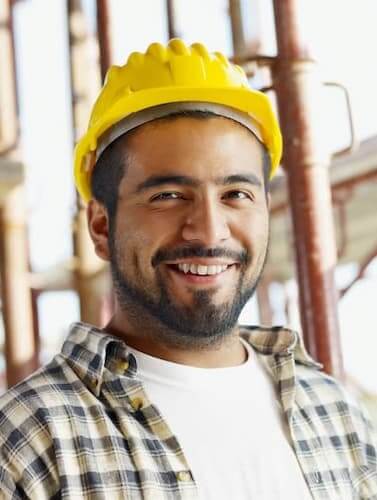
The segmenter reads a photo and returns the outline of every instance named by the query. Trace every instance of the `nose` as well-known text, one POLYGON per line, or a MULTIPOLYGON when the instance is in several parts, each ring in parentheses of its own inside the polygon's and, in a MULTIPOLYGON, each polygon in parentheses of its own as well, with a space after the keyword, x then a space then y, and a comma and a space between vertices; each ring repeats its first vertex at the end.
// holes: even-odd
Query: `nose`
POLYGON ((227 217, 223 207, 221 207, 215 200, 208 198, 202 200, 198 200, 191 206, 183 227, 182 236, 184 240, 192 242, 194 241, 208 247, 213 247, 222 242, 230 237, 230 232, 227 217))

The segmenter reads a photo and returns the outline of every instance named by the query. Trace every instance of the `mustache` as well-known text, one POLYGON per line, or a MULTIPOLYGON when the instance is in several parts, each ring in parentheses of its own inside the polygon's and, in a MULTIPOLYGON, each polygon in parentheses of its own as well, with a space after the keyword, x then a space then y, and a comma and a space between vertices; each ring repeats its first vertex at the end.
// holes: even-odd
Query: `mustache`
POLYGON ((233 250, 220 248, 207 248, 200 246, 185 246, 173 250, 171 249, 162 249, 158 250, 152 259, 152 266, 154 267, 163 262, 168 261, 182 259, 186 259, 192 257, 210 258, 221 257, 243 264, 248 264, 250 260, 250 256, 248 252, 244 250, 239 252, 233 250))

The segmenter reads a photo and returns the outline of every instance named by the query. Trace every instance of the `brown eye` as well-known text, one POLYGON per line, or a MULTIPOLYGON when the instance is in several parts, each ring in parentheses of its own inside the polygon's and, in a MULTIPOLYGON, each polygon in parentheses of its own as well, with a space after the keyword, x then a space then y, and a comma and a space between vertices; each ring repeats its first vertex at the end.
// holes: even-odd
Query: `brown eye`
POLYGON ((175 200, 183 197, 179 193, 173 192, 162 192, 164 193, 159 193, 159 194, 152 197, 151 201, 158 201, 175 200))
POLYGON ((230 191, 224 195, 227 198, 231 199, 242 200, 247 199, 252 200, 252 198, 250 194, 242 191, 234 190, 232 191, 230 191))

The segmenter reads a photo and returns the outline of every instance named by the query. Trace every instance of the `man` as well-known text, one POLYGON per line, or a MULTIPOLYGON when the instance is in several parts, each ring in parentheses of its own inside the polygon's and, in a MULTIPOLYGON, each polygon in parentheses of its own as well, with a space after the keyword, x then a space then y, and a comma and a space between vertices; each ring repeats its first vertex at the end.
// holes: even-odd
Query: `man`
POLYGON ((180 40, 172 40, 167 47, 153 43, 145 54, 133 53, 125 66, 112 68, 92 113, 88 131, 76 148, 75 175, 78 190, 88 205, 88 225, 97 255, 110 262, 116 298, 115 315, 104 329, 81 323, 74 324, 60 353, 52 362, 0 398, 0 481, 2 498, 139 499, 377 499, 376 451, 371 426, 347 394, 306 353, 296 333, 283 328, 237 327, 238 315, 255 290, 264 265, 268 244, 269 181, 280 161, 282 137, 267 97, 249 88, 244 73, 219 54, 210 54, 200 43, 188 47, 180 40))

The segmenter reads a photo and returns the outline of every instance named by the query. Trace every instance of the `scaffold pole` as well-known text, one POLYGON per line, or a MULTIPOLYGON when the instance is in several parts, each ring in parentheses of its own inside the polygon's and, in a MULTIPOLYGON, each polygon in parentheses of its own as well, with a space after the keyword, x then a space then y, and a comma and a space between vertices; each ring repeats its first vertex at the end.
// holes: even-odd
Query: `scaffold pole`
POLYGON ((283 164, 286 172, 294 234, 294 243, 299 289, 300 312, 303 335, 310 353, 323 364, 326 371, 339 377, 343 376, 343 370, 337 309, 337 293, 334 278, 337 256, 328 167, 330 160, 329 155, 323 143, 324 121, 322 101, 322 83, 319 77, 317 63, 311 58, 310 47, 305 38, 302 10, 305 6, 298 0, 274 0, 274 8, 278 53, 277 61, 273 66, 274 86, 276 90, 279 113, 284 140, 284 151, 283 164))

